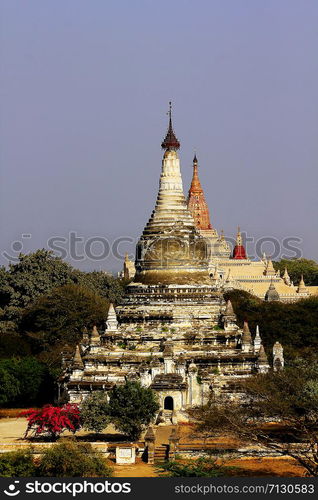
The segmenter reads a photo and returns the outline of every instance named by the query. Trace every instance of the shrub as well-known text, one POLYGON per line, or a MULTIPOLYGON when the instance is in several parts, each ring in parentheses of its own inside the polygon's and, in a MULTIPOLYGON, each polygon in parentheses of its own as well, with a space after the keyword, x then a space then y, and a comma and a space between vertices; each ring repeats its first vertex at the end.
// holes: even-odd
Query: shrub
POLYGON ((56 439, 60 434, 66 430, 70 431, 74 433, 80 428, 80 414, 78 406, 75 404, 67 404, 61 407, 54 407, 50 405, 45 406, 41 409, 32 409, 21 412, 21 416, 25 416, 29 422, 24 437, 26 438, 30 432, 33 433, 33 436, 38 436, 42 434, 47 434, 51 439, 56 439))
POLYGON ((74 441, 66 441, 54 445, 43 453, 38 469, 38 475, 42 477, 110 477, 112 474, 112 469, 103 457, 101 453, 94 451, 93 447, 88 443, 77 443, 74 441))
POLYGON ((27 450, 19 450, 0 454, 0 477, 32 477, 36 476, 36 467, 33 460, 32 452, 32 448, 28 448, 27 450))
POLYGON ((105 392, 99 391, 95 391, 87 397, 81 406, 81 419, 82 425, 84 429, 97 432, 101 432, 105 428, 109 422, 108 409, 108 405, 107 396, 105 392))

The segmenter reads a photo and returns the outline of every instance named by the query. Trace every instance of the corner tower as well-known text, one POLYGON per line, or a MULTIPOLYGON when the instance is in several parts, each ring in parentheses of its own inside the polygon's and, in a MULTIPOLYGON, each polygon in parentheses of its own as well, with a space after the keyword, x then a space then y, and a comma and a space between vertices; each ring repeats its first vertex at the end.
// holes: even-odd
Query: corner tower
POLYGON ((197 230, 192 215, 188 209, 183 189, 178 152, 180 144, 173 130, 171 111, 171 103, 169 103, 169 121, 167 134, 161 145, 164 150, 163 160, 156 205, 137 245, 136 252, 136 271, 135 282, 147 284, 200 284, 209 283, 208 265, 209 259, 209 252, 207 243, 197 230))

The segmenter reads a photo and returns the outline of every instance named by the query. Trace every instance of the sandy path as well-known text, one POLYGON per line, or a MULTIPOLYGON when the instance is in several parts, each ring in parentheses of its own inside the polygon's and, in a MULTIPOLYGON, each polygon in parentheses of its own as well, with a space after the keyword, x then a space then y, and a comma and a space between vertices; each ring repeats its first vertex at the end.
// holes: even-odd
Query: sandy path
POLYGON ((27 420, 24 418, 4 418, 0 420, 0 444, 5 443, 7 444, 11 442, 15 442, 22 439, 24 434, 27 427, 27 420))

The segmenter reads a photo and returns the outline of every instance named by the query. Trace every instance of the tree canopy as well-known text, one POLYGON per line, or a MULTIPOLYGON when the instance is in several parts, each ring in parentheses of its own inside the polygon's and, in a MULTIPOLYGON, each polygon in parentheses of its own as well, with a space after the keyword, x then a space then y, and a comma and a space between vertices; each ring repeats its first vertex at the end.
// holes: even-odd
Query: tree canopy
POLYGON ((126 282, 101 271, 84 272, 76 269, 55 255, 50 251, 43 249, 27 255, 20 254, 18 263, 10 264, 8 269, 0 267, 0 331, 13 330, 18 330, 20 321, 25 308, 33 305, 35 301, 42 297, 49 295, 54 289, 67 285, 75 284, 87 289, 108 301, 116 303, 120 300, 123 294, 126 282))
POLYGON ((306 285, 312 285, 310 286, 318 285, 318 263, 313 260, 302 258, 299 259, 282 259, 273 263, 275 270, 280 270, 281 273, 283 273, 286 267, 292 281, 296 284, 298 284, 303 274, 304 280, 306 285))
POLYGON ((90 431, 98 432, 102 432, 110 421, 110 418, 108 414, 109 410, 108 402, 108 398, 106 393, 102 391, 95 391, 86 397, 80 408, 81 412, 81 420, 83 428, 90 431))
POLYGON ((108 414, 111 421, 119 431, 123 432, 133 441, 138 439, 144 427, 148 425, 154 418, 159 409, 159 405, 157 400, 157 396, 152 389, 143 387, 139 382, 132 382, 128 381, 124 386, 116 386, 110 391, 109 398, 109 403, 108 414))
POLYGON ((80 285, 70 284, 54 289, 47 295, 41 297, 33 303, 30 307, 25 309, 21 321, 21 327, 24 332, 31 332, 39 335, 44 345, 53 345, 57 343, 69 343, 74 344, 79 341, 84 327, 91 329, 95 325, 102 326, 107 315, 109 305, 108 301, 90 290, 80 285))

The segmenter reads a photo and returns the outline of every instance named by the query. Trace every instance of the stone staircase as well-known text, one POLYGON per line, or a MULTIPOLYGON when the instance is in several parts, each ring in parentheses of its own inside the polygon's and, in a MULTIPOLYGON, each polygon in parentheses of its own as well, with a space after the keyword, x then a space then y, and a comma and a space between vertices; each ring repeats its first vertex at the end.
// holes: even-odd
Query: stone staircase
POLYGON ((167 425, 171 425, 172 423, 172 414, 173 414, 172 410, 163 410, 161 416, 162 419, 164 424, 167 425))
POLYGON ((154 458, 154 463, 161 463, 167 460, 168 458, 168 446, 170 445, 159 445, 155 447, 154 458))

